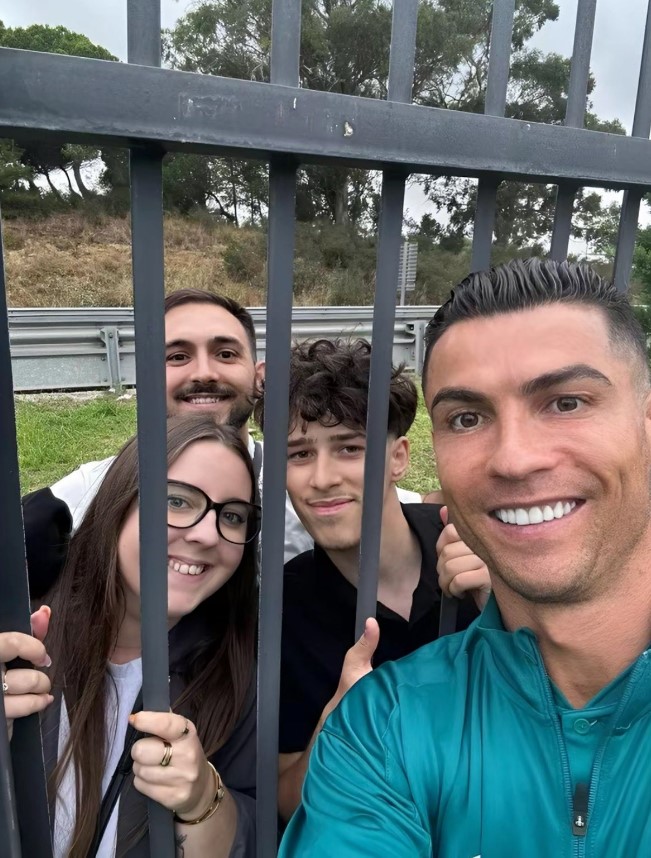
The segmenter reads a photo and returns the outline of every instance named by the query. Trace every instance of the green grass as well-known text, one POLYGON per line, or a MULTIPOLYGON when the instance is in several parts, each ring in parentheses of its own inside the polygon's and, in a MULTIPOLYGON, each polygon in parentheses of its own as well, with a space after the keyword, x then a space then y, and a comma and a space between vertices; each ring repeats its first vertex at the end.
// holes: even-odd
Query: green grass
POLYGON ((102 459, 117 452, 126 440, 136 431, 136 401, 118 401, 115 397, 108 395, 98 399, 81 402, 64 398, 32 402, 16 401, 16 414, 22 493, 51 484, 84 462, 102 459))
MULTIPOLYGON (((107 395, 96 399, 82 402, 66 398, 34 401, 17 400, 16 407, 21 484, 23 493, 52 484, 84 462, 102 459, 117 452, 123 444, 136 430, 136 400, 119 401, 113 396, 107 395)), ((432 456, 429 418, 421 401, 415 423, 409 435, 411 446, 411 467, 406 479, 401 482, 403 487, 424 493, 438 487, 432 456)))

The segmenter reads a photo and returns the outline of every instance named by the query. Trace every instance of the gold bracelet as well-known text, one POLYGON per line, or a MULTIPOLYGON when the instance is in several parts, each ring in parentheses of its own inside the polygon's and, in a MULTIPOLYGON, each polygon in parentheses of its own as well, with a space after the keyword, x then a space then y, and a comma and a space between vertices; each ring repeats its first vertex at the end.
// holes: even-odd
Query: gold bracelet
POLYGON ((199 816, 193 819, 184 819, 174 812, 174 820, 179 823, 185 825, 195 825, 203 822, 210 818, 218 809, 225 795, 225 790, 221 780, 220 776, 212 763, 208 760, 206 760, 212 771, 215 784, 215 795, 207 809, 199 816))

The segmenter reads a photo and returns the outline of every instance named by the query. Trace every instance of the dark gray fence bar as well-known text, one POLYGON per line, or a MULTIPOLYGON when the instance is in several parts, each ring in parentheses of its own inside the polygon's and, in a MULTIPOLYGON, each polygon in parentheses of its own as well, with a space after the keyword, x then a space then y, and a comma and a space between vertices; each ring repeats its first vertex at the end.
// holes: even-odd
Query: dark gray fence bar
MULTIPOLYGON (((576 19, 574 40, 565 122, 568 127, 582 127, 585 115, 596 7, 596 0, 579 0, 576 19)), ((574 203, 579 186, 573 182, 558 186, 557 200, 550 252, 550 258, 560 261, 566 258, 569 242, 574 203)))
POLYGON ((301 0, 273 0, 272 9, 272 40, 270 62, 270 79, 272 83, 292 87, 297 87, 299 83, 299 71, 301 28, 301 0))
MULTIPOLYGON (((167 463, 164 324, 164 260, 162 190, 162 151, 132 149, 130 154, 133 274, 136 375, 138 391, 137 412, 139 467, 140 582, 143 691, 143 709, 153 711, 169 711, 169 685, 167 606, 167 577, 160 572, 167 567, 167 538, 166 495, 167 463)), ((160 65, 160 0, 128 0, 128 58, 131 63, 160 65)), ((154 858, 175 858, 174 826, 171 813, 155 801, 148 800, 150 855, 154 858)))
MULTIPOLYGON (((511 46, 515 6, 515 0, 496 0, 493 10, 487 83, 484 113, 491 116, 503 117, 505 111, 510 64, 511 46)), ((471 267, 473 271, 488 268, 490 264, 492 241, 497 204, 497 192, 499 185, 499 179, 491 178, 480 179, 477 191, 476 209, 474 223, 471 267)))
POLYGON ((405 186, 405 175, 387 173, 383 177, 380 220, 379 225, 370 377, 367 418, 367 437, 364 474, 364 497, 355 631, 356 639, 362 634, 366 618, 376 615, 378 575, 384 487, 384 479, 392 353, 392 333, 394 325, 405 186))
MULTIPOLYGON (((639 210, 644 190, 635 190, 624 194, 613 274, 614 283, 621 292, 626 290, 632 265, 636 234, 639 218, 639 210)), ((632 132, 632 138, 642 138, 647 143, 651 129, 651 0, 649 1, 647 11, 636 103, 632 132)))
MULTIPOLYGON (((20 488, 7 308, 2 225, 0 216, 0 509, 3 515, 0 530, 0 555, 2 559, 0 613, 0 632, 15 631, 31 634, 29 603, 20 488)), ((4 702, 0 692, 0 855, 9 858, 20 858, 21 853, 28 858, 35 856, 50 858, 52 851, 44 765, 42 751, 39 714, 14 721, 13 737, 10 748, 4 718, 4 702)), ((11 666, 21 666, 18 661, 11 666)))
POLYGON ((0 110, 0 132, 3 136, 32 135, 40 139, 83 140, 129 146, 135 138, 143 142, 157 142, 172 150, 225 152, 267 159, 274 154, 287 154, 302 161, 339 162, 377 169, 397 165, 409 172, 432 172, 467 176, 506 175, 515 180, 557 182, 566 178, 588 186, 622 188, 651 185, 651 142, 635 138, 456 111, 403 104, 270 84, 1 48, 0 53, 0 79, 4 80, 0 110))
POLYGON ((561 261, 567 257, 573 212, 578 186, 574 184, 563 184, 558 187, 550 251, 549 255, 552 260, 561 261))
POLYGON ((515 0, 495 0, 492 16, 488 71, 484 113, 487 115, 503 117, 505 111, 510 64, 511 46, 515 6, 515 0))
POLYGON ((576 18, 574 39, 565 123, 567 126, 579 128, 583 125, 585 115, 594 27, 597 0, 579 0, 576 18))
MULTIPOLYGON (((296 162, 273 158, 270 163, 269 190, 267 320, 266 350, 264 472, 258 663, 258 687, 256 842, 257 858, 275 858, 277 851, 277 800, 280 664, 281 646, 287 450, 289 371, 290 358, 295 228, 296 162)), ((273 0, 270 74, 272 83, 290 87, 289 91, 298 94, 300 42, 301 0, 273 0)))
POLYGON ((392 27, 390 53, 390 63, 388 85, 388 102, 410 103, 412 98, 418 16, 418 0, 394 0, 392 16, 392 27))
MULTIPOLYGON (((362 520, 359 576, 356 608, 355 637, 361 636, 367 618, 376 614, 386 448, 386 429, 388 420, 389 392, 393 352, 391 338, 395 322, 396 302, 406 174, 384 171, 383 176, 377 257, 370 374, 367 416, 367 440, 364 474, 364 500, 362 520)), ((393 7, 388 89, 389 97, 393 103, 410 103, 412 96, 418 4, 416 0, 396 0, 393 7)))
MULTIPOLYGON (((8 539, 12 542, 9 546, 2 545, 2 556, 7 559, 3 566, 2 579, 3 598, 0 604, 0 632, 15 629, 25 630, 25 607, 20 589, 16 584, 26 577, 24 547, 22 536, 23 525, 20 507, 20 491, 18 475, 13 392, 4 270, 4 255, 2 235, 2 224, 0 219, 0 475, 0 507, 9 513, 9 521, 4 515, 3 528, 0 532, 0 545, 8 539)), ((5 724, 4 695, 0 694, 0 855, 10 858, 21 858, 21 847, 19 835, 14 783, 8 733, 5 724)))
POLYGON ((264 480, 263 507, 258 668, 257 799, 257 858, 273 858, 276 854, 279 696, 285 517, 285 501, 287 457, 288 400, 295 220, 296 165, 271 161, 270 172, 267 315, 264 448, 264 480))
POLYGON ((497 203, 497 193, 499 185, 499 180, 495 179, 480 180, 478 187, 474 223, 471 263, 471 271, 477 271, 486 269, 490 267, 493 234, 497 203))

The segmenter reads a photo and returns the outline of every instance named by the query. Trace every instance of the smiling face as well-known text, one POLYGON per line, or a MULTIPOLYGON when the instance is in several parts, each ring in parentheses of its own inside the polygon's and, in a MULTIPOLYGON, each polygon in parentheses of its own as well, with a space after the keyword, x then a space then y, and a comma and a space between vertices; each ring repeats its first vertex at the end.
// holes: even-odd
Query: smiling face
MULTIPOLYGON (((295 426, 288 439, 287 489, 294 508, 303 525, 317 544, 325 550, 338 551, 350 550, 359 546, 361 538, 362 504, 366 445, 365 432, 341 425, 329 426, 315 421, 295 426)), ((393 484, 403 476, 408 466, 408 443, 404 437, 387 441, 384 496, 393 490, 393 484)))
MULTIPOLYGON (((227 582, 236 570, 243 556, 244 546, 230 543, 218 535, 214 509, 194 526, 183 529, 168 527, 168 616, 171 625, 192 611, 227 582)), ((203 440, 190 444, 169 468, 168 478, 198 487, 216 502, 231 500, 250 501, 252 489, 251 481, 245 464, 237 454, 217 441, 203 440)), ((140 616, 139 558, 139 526, 138 509, 135 505, 127 516, 118 538, 118 564, 126 592, 127 614, 134 619, 140 616)))
POLYGON ((230 424, 238 428, 245 425, 250 416, 256 391, 263 375, 263 362, 255 363, 245 329, 237 318, 225 309, 214 304, 190 302, 173 308, 165 315, 167 415, 207 412, 215 415, 217 422, 230 424))
POLYGON ((616 576, 645 564, 650 544, 650 428, 648 391, 640 379, 638 357, 610 343, 605 316, 597 308, 560 303, 523 311, 461 321, 451 326, 434 346, 424 390, 433 425, 433 439, 440 480, 450 512, 462 538, 490 565, 498 592, 505 587, 531 602, 584 602, 605 591, 616 576))

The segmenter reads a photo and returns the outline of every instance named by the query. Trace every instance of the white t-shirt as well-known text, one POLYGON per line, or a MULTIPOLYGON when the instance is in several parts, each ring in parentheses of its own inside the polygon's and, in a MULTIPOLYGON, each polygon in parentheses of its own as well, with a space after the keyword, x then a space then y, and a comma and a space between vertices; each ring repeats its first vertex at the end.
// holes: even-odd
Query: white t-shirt
MULTIPOLYGON (((106 726, 108 741, 108 750, 102 785, 102 796, 106 792, 123 750, 129 717, 142 683, 142 664, 140 658, 120 665, 109 663, 109 677, 107 681, 106 726)), ((69 851, 70 840, 75 823, 75 798, 76 782, 74 765, 70 764, 66 769, 57 794, 54 831, 54 858, 66 858, 69 851)), ((118 799, 97 852, 97 858, 114 858, 116 850, 119 800, 118 799)), ((70 727, 65 701, 62 699, 58 741, 58 758, 62 755, 69 737, 70 727)))
MULTIPOLYGON (((108 469, 115 457, 110 457, 103 460, 86 463, 54 484, 51 488, 52 493, 66 503, 72 515, 73 531, 77 529, 97 491, 108 469)), ((302 525, 294 509, 288 494, 286 492, 285 507, 285 540, 284 563, 313 547, 313 540, 302 525)), ((403 503, 420 503, 422 499, 420 494, 405 489, 397 488, 399 500, 403 503)), ((249 453, 253 457, 255 446, 254 440, 249 435, 248 444, 249 453)), ((259 479, 259 488, 260 498, 263 494, 263 474, 261 469, 259 479)))

